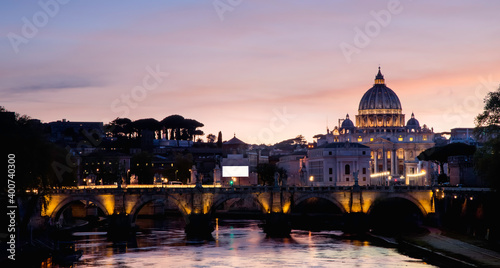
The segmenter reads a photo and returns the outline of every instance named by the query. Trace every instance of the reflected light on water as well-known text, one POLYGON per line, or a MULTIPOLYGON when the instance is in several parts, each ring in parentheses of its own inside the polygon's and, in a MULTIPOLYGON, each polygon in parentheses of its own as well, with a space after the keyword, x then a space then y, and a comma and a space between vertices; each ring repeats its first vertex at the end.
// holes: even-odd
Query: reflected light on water
POLYGON ((213 234, 214 241, 185 241, 184 222, 180 220, 171 219, 161 220, 148 220, 142 219, 137 222, 141 226, 149 226, 148 231, 137 234, 135 244, 128 242, 114 245, 103 236, 76 237, 76 248, 83 250, 83 257, 72 267, 125 267, 129 268, 160 267, 269 267, 395 267, 432 267, 419 260, 398 253, 396 249, 379 247, 373 245, 365 241, 339 239, 336 231, 315 232, 294 230, 289 238, 276 239, 272 238, 267 238, 265 233, 258 226, 261 221, 249 220, 231 220, 215 219, 216 229, 213 234))

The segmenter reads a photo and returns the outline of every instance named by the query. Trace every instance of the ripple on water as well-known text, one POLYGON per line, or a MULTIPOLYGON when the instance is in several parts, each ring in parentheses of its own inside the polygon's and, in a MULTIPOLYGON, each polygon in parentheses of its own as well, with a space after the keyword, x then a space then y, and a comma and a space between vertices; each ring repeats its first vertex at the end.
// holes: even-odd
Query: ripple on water
MULTIPOLYGON (((244 220, 227 222, 220 221, 219 229, 213 233, 214 241, 186 241, 184 231, 181 227, 176 228, 152 229, 150 234, 140 234, 136 236, 137 248, 130 247, 127 243, 119 247, 106 240, 92 241, 95 237, 84 239, 76 240, 76 248, 84 251, 81 261, 75 263, 74 267, 142 267, 268 267, 396 267, 432 267, 419 260, 398 253, 395 249, 379 247, 364 241, 358 241, 346 240, 339 238, 339 232, 321 232, 293 231, 290 238, 267 238, 258 225, 260 221, 244 220)), ((161 223, 150 223, 150 226, 161 226, 161 223)))

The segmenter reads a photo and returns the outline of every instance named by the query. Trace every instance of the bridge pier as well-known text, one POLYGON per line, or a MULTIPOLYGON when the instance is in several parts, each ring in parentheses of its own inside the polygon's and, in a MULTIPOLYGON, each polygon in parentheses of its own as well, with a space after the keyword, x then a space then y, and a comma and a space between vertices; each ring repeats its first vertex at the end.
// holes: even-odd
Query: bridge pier
POLYGON ((211 218, 209 214, 193 214, 185 215, 186 226, 185 227, 185 232, 188 239, 197 239, 212 240, 213 238, 211 233, 215 230, 211 218))
POLYGON ((291 232, 291 227, 289 215, 281 212, 277 213, 273 213, 266 214, 264 227, 264 231, 268 236, 273 237, 289 237, 291 232))
POLYGON ((129 215, 122 213, 116 213, 108 216, 108 237, 112 240, 127 240, 133 233, 134 228, 130 221, 129 215))

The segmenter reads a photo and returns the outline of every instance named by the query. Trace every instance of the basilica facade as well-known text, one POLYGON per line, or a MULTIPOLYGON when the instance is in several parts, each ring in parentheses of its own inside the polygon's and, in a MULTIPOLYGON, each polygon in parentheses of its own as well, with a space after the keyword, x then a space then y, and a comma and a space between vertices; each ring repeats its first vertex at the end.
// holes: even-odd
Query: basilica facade
POLYGON ((406 122, 401 103, 396 93, 386 85, 384 77, 379 67, 374 84, 369 90, 365 92, 359 103, 358 113, 355 117, 355 124, 351 119, 348 113, 345 118, 339 120, 339 125, 332 130, 327 129, 327 133, 323 135, 317 135, 317 147, 322 147, 332 143, 359 143, 370 148, 370 184, 377 185, 395 184, 426 185, 431 185, 431 163, 419 161, 416 157, 423 151, 434 146, 434 132, 425 125, 421 126, 413 113, 406 122))

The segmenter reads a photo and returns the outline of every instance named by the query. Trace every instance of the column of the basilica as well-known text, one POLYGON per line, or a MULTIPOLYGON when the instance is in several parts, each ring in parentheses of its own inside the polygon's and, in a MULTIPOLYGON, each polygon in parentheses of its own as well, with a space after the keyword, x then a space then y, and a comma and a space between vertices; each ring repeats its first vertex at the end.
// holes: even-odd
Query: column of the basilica
POLYGON ((374 151, 374 161, 373 159, 374 167, 374 173, 378 173, 378 151, 374 151))
POLYGON ((397 163, 396 152, 393 148, 393 150, 391 150, 391 172, 393 175, 397 175, 398 174, 397 169, 397 163))
POLYGON ((384 148, 383 151, 383 170, 385 173, 388 169, 387 168, 387 152, 384 148))

